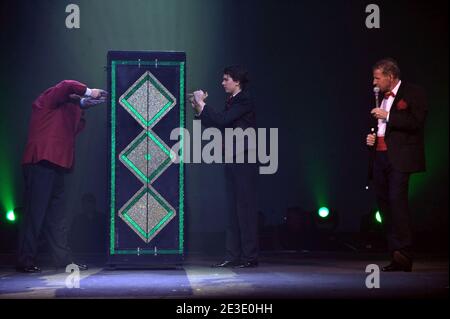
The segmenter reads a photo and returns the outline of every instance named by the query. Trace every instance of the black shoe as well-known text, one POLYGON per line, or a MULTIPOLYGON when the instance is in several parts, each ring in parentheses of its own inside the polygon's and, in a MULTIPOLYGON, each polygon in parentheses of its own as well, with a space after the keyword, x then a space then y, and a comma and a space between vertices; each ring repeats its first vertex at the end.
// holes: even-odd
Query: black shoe
POLYGON ((386 266, 384 266, 380 269, 384 272, 390 272, 403 271, 403 269, 398 265, 394 262, 392 262, 386 266))
POLYGON ((235 265, 234 268, 254 268, 258 266, 258 262, 256 261, 249 261, 241 263, 235 265))
POLYGON ((393 254, 393 262, 400 267, 403 271, 407 272, 411 272, 412 270, 412 258, 411 258, 401 251, 394 251, 393 254))
POLYGON ((32 266, 17 267, 16 269, 18 272, 29 273, 40 273, 41 271, 42 270, 38 267, 34 265, 30 265, 32 266))
MULTIPOLYGON (((391 262, 389 265, 382 267, 381 271, 386 272, 400 272, 398 271, 411 272, 412 270, 412 264, 413 263, 408 260, 404 260, 396 256, 391 262), (403 260, 400 263, 399 260, 403 260)), ((395 256, 395 252, 394 255, 395 256)))
POLYGON ((407 267, 399 265, 393 262, 392 261, 389 265, 382 267, 381 271, 382 270, 384 272, 398 272, 402 271, 406 272, 410 272, 412 271, 412 267, 407 267))
POLYGON ((381 270, 386 272, 397 271, 402 271, 411 272, 412 268, 412 258, 407 255, 404 253, 398 250, 397 250, 392 253, 392 260, 390 264, 381 268, 381 270))
POLYGON ((214 264, 210 267, 217 268, 222 268, 233 267, 238 264, 237 262, 233 261, 226 260, 219 263, 215 264, 214 264))

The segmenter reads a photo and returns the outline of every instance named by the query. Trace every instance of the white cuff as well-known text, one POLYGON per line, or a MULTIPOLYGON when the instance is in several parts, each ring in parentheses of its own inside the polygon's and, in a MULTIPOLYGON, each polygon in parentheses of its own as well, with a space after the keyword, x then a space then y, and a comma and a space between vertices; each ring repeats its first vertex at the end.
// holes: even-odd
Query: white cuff
POLYGON ((386 122, 389 122, 389 117, 390 113, 389 111, 386 118, 386 122))
POLYGON ((89 88, 87 88, 85 94, 83 95, 87 96, 91 96, 92 92, 93 91, 89 88))

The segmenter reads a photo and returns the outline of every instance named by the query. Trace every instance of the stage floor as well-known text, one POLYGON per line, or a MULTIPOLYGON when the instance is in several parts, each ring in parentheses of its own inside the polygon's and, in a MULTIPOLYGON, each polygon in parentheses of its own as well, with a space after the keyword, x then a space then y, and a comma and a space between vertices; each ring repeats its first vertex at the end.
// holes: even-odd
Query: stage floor
POLYGON ((386 265, 386 260, 379 255, 347 253, 307 253, 265 254, 261 259, 259 267, 250 269, 214 269, 209 266, 218 259, 195 256, 189 257, 181 268, 176 269, 128 270, 108 270, 104 267, 92 265, 90 269, 80 273, 79 288, 66 288, 67 273, 49 268, 44 268, 41 274, 24 274, 15 272, 13 268, 6 266, 0 267, 0 298, 291 298, 431 298, 448 297, 449 275, 448 257, 417 257, 412 273, 380 273, 380 289, 368 289, 365 284, 367 275, 365 269, 368 264, 386 265))

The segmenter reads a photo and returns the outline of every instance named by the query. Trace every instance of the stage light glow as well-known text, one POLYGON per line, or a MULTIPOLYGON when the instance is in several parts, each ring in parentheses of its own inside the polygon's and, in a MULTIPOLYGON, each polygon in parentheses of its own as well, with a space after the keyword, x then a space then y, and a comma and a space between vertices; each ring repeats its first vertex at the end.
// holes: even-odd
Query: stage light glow
POLYGON ((382 222, 382 217, 380 211, 377 211, 375 214, 375 218, 377 222, 381 224, 382 222))
POLYGON ((329 216, 329 209, 326 207, 321 207, 320 209, 319 207, 318 214, 321 218, 325 218, 329 216))
POLYGON ((11 222, 15 222, 16 220, 16 216, 14 211, 12 210, 11 210, 7 212, 6 215, 6 219, 11 222))

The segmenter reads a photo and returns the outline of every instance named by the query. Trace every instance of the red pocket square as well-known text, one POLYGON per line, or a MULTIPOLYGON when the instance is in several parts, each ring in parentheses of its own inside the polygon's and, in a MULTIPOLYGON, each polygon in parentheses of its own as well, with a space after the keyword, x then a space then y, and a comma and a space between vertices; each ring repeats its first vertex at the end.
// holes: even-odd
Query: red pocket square
POLYGON ((407 108, 408 106, 407 102, 405 100, 401 99, 397 104, 396 106, 398 110, 403 110, 407 108))

